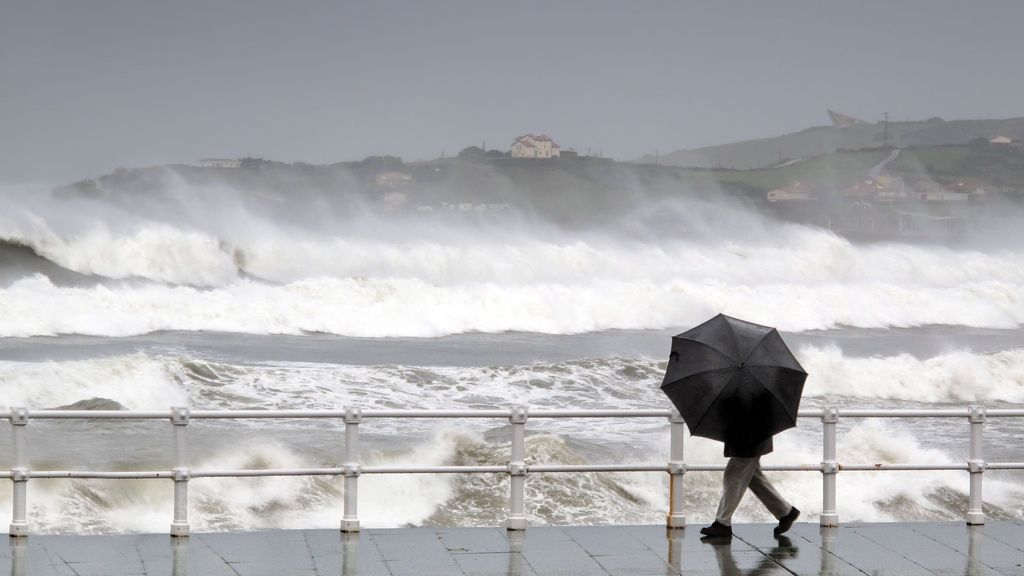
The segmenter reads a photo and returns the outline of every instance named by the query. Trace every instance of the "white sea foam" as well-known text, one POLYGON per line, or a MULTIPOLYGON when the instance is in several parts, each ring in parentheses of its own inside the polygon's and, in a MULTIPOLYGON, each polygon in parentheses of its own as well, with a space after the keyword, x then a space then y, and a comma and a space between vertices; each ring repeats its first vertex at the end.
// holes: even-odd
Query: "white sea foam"
POLYGON ((486 226, 470 222, 421 220, 356 213, 325 223, 314 206, 299 216, 275 217, 277 205, 230 189, 199 190, 171 175, 161 195, 108 203, 82 200, 45 201, 8 192, 10 208, 0 215, 0 240, 23 244, 58 265, 96 278, 96 285, 55 286, 44 275, 27 276, 0 289, 0 337, 74 333, 107 336, 125 336, 161 330, 211 330, 265 334, 295 334, 311 331, 353 336, 435 336, 471 332, 523 331, 568 334, 611 329, 658 328, 692 325, 719 311, 791 331, 851 327, 899 327, 941 324, 1013 329, 1024 323, 1024 253, 1013 246, 985 251, 892 243, 859 246, 820 229, 771 222, 724 202, 713 210, 696 200, 666 206, 696 226, 701 215, 725 217, 732 231, 726 240, 717 232, 668 233, 662 239, 618 221, 605 230, 568 231, 511 216, 486 226))
MULTIPOLYGON (((648 408, 666 403, 659 386, 664 364, 656 359, 611 358, 513 366, 463 367, 360 366, 289 362, 252 365, 232 365, 194 359, 136 353, 128 355, 57 362, 0 362, 0 393, 8 406, 52 407, 92 398, 108 398, 130 409, 159 410, 184 403, 226 408, 239 403, 274 408, 306 408, 329 409, 351 404, 382 409, 400 406, 439 408, 452 406, 489 407, 522 404, 550 407, 613 408, 648 408)), ((1024 402, 1024 349, 986 353, 955 351, 919 359, 908 355, 852 357, 833 346, 802 346, 795 354, 809 374, 804 395, 813 398, 840 397, 935 403, 988 401, 1014 403, 1024 402)))
POLYGON ((907 354, 861 358, 846 357, 838 347, 806 347, 800 350, 798 356, 805 369, 811 374, 805 388, 805 393, 811 395, 832 395, 884 399, 897 399, 928 403, 947 402, 1001 401, 1015 403, 1024 402, 1024 350, 1009 350, 986 354, 979 354, 966 351, 953 351, 925 359, 919 359, 907 354))
POLYGON ((188 395, 173 374, 174 364, 141 353, 84 360, 33 362, 12 362, 0 361, 0 402, 7 406, 24 406, 36 408, 53 408, 92 398, 103 398, 116 401, 126 408, 136 410, 160 410, 185 403, 188 395))
POLYGON ((720 311, 792 332, 841 326, 876 328, 947 324, 994 328, 1018 328, 1024 321, 1024 285, 997 280, 984 280, 942 287, 878 283, 835 283, 813 286, 788 283, 752 285, 726 283, 714 280, 594 280, 579 284, 540 283, 520 285, 481 283, 440 286, 415 278, 320 278, 297 281, 282 286, 247 280, 212 289, 160 285, 69 287, 56 286, 45 277, 37 274, 0 289, 0 337, 68 334, 127 336, 162 330, 198 330, 266 334, 296 334, 314 332, 366 337, 410 336, 429 337, 461 333, 515 331, 568 334, 614 329, 653 329, 693 325, 720 311))

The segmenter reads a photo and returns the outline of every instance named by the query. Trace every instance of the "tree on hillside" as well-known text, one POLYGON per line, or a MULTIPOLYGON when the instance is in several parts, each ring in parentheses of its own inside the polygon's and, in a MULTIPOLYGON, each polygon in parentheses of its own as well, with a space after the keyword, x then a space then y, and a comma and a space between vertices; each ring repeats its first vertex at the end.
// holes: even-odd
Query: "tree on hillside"
POLYGON ((480 160, 485 158, 486 156, 485 152, 480 147, 474 146, 470 146, 461 150, 458 154, 458 158, 466 160, 480 160))
POLYGON ((972 152, 977 152, 986 150, 989 146, 989 143, 987 139, 983 137, 979 137, 969 141, 968 146, 972 152))
POLYGON ((388 155, 380 156, 369 156, 363 159, 360 163, 363 168, 367 168, 376 171, 399 171, 403 169, 404 165, 403 160, 399 157, 388 155))

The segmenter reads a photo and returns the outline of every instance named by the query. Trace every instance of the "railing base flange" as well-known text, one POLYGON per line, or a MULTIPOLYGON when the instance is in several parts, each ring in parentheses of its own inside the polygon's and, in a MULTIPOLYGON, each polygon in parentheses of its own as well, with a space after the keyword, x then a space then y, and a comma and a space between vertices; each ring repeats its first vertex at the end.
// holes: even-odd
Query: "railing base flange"
POLYGON ((514 531, 521 531, 527 529, 527 520, 524 518, 508 518, 506 522, 506 526, 507 530, 514 531))
POLYGON ((359 532, 360 530, 359 520, 342 520, 340 526, 340 531, 344 533, 352 533, 359 532))
POLYGON ((27 524, 15 524, 11 523, 9 527, 9 536, 17 538, 26 537, 29 535, 29 528, 27 524))
POLYGON ((984 513, 978 512, 968 512, 966 516, 966 523, 971 526, 978 525, 984 525, 985 521, 985 517, 984 513))
POLYGON ((184 524, 170 524, 170 535, 173 537, 188 537, 190 534, 190 527, 188 523, 184 524))
POLYGON ((669 515, 666 519, 666 527, 670 529, 680 529, 685 528, 686 522, 686 517, 681 515, 669 515))
POLYGON ((832 513, 830 514, 822 514, 820 517, 820 526, 827 527, 839 527, 839 517, 837 513, 832 513))

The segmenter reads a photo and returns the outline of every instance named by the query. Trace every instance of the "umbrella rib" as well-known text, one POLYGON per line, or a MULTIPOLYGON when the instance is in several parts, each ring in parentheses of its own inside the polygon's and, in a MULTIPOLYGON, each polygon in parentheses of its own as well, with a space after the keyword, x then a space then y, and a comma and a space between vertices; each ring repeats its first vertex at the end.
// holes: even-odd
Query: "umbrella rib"
POLYGON ((705 347, 714 352, 723 358, 730 362, 736 362, 736 359, 731 358, 726 354, 711 345, 696 339, 689 337, 679 335, 674 337, 675 338, 682 340, 690 341, 705 347))
MULTIPOLYGON (((758 340, 756 344, 751 347, 746 357, 742 360, 745 364, 750 357, 753 353, 764 341, 771 333, 777 331, 774 327, 771 330, 767 332, 758 340)), ((731 331, 731 325, 730 328, 731 331)))
POLYGON ((726 320, 725 325, 730 332, 732 342, 735 348, 737 355, 736 361, 742 362, 746 359, 739 358, 740 351, 739 350, 738 342, 735 331, 730 323, 726 320))
POLYGON ((773 400, 782 408, 784 412, 792 418, 794 426, 796 425, 797 419, 796 415, 790 413, 789 411, 779 398, 772 394, 773 400))
MULTIPOLYGON (((747 374, 761 385, 783 409, 786 413, 795 419, 796 415, 790 413, 782 399, 778 397, 776 393, 768 386, 755 374, 747 370, 747 374)), ((787 368, 777 367, 778 369, 783 370, 795 371, 787 368)))
MULTIPOLYGON (((719 397, 729 388, 733 385, 734 375, 718 393, 707 405, 708 407, 693 426, 691 428, 691 432, 697 429, 719 397)), ((733 368, 723 368, 725 369, 714 370, 717 371, 730 370, 733 368)))

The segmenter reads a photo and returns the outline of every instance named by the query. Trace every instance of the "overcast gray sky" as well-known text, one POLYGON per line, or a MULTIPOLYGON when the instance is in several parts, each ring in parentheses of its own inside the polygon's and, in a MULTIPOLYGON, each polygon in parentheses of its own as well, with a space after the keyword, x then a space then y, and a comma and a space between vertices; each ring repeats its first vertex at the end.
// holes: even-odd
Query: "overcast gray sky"
POLYGON ((431 158, 475 144, 506 148, 514 136, 527 132, 548 132, 562 145, 627 160, 649 153, 773 135, 827 123, 826 107, 875 121, 887 110, 893 119, 1014 117, 1024 115, 1024 2, 824 2, 538 1, 328 2, 280 1, 0 0, 0 181, 56 181, 105 173, 115 167, 191 161, 208 156, 257 156, 287 161, 325 163, 387 153, 411 160, 431 158))

